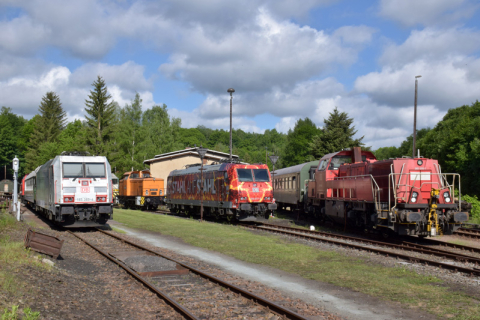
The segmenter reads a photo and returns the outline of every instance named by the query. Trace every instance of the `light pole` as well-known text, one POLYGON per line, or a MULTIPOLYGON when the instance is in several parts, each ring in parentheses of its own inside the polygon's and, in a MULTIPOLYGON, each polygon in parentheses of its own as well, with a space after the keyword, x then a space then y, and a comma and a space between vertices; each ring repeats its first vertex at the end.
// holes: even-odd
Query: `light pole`
POLYGON ((203 199, 204 195, 203 190, 204 183, 203 178, 203 160, 206 153, 208 149, 207 148, 203 148, 201 144, 201 147, 196 149, 201 159, 201 185, 200 189, 201 195, 201 217, 201 221, 203 221, 203 199))
POLYGON ((273 195, 274 198, 275 183, 274 179, 275 165, 278 160, 279 157, 280 156, 272 154, 274 155, 270 155, 269 157, 273 165, 273 174, 272 181, 273 179, 272 183, 273 195))
POLYGON ((418 82, 418 78, 422 77, 419 75, 415 77, 415 88, 414 107, 414 119, 413 138, 413 154, 412 159, 415 158, 416 140, 416 124, 417 106, 417 98, 418 82))
POLYGON ((232 160, 232 103, 233 97, 232 93, 236 91, 232 88, 230 88, 226 91, 230 93, 230 129, 230 152, 229 157, 230 163, 232 160))

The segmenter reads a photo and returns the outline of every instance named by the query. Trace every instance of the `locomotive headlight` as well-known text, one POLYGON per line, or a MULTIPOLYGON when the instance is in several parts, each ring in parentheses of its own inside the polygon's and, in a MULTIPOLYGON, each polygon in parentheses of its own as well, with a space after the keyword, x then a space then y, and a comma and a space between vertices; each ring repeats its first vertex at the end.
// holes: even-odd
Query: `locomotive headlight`
POLYGON ((411 202, 415 203, 417 199, 418 195, 418 193, 414 191, 413 193, 412 191, 412 195, 411 202))
POLYGON ((421 166, 423 163, 423 161, 422 160, 418 160, 417 163, 417 165, 421 166))
POLYGON ((446 203, 450 203, 451 201, 450 195, 448 191, 447 191, 443 193, 444 198, 446 203))

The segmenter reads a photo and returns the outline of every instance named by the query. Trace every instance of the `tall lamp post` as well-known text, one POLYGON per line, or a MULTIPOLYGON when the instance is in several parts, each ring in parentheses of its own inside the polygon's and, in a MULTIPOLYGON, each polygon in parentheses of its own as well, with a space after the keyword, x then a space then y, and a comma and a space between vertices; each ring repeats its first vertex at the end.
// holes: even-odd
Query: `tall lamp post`
POLYGON ((200 211, 201 215, 201 221, 203 221, 203 200, 204 196, 203 189, 204 184, 203 177, 203 160, 206 153, 208 149, 201 146, 200 148, 197 148, 197 151, 201 159, 201 185, 200 189, 201 195, 201 207, 200 211))
POLYGON ((230 152, 229 157, 230 163, 232 160, 232 103, 233 97, 232 93, 236 91, 232 88, 230 88, 226 91, 230 93, 230 152))
POLYGON ((413 154, 412 159, 415 158, 416 142, 416 124, 417 106, 417 100, 418 82, 418 78, 423 77, 420 75, 416 76, 415 77, 415 88, 414 107, 414 119, 413 138, 413 154))
POLYGON ((274 179, 275 171, 275 165, 278 160, 279 157, 280 156, 272 154, 274 155, 270 155, 269 157, 273 165, 273 175, 272 180, 273 196, 274 198, 275 183, 274 179))

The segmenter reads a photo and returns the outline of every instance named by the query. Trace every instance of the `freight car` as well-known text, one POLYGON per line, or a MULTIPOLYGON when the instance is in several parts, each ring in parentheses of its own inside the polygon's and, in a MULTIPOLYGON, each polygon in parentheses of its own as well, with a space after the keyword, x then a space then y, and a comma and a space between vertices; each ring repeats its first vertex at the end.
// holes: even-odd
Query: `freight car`
POLYGON ((300 210, 298 211, 303 211, 304 207, 305 181, 309 180, 314 178, 315 171, 319 164, 319 160, 313 161, 286 168, 275 170, 273 174, 274 184, 274 195, 275 201, 280 209, 284 209, 289 206, 292 211, 300 210))
POLYGON ((223 164, 208 165, 203 167, 203 185, 200 165, 192 165, 185 169, 172 171, 168 177, 166 202, 171 211, 180 211, 190 215, 199 215, 201 203, 203 198, 204 216, 224 217, 232 221, 254 221, 260 219, 267 219, 277 206, 274 202, 270 174, 267 166, 263 164, 254 165, 231 163, 221 163, 223 164))
POLYGON ((434 236, 438 234, 451 234, 464 222, 468 220, 468 213, 461 212, 460 178, 458 174, 443 174, 437 160, 420 157, 416 158, 400 158, 378 161, 372 153, 355 148, 325 155, 321 159, 315 174, 314 180, 307 183, 307 196, 305 203, 308 211, 323 219, 327 219, 366 230, 377 231, 385 235, 392 233, 403 235, 434 236), (459 203, 455 202, 453 197, 458 190, 459 203))
POLYGON ((164 203, 165 193, 164 184, 164 180, 159 178, 151 177, 149 170, 143 170, 141 171, 133 171, 125 173, 119 183, 119 194, 117 198, 119 203, 125 208, 144 208, 148 210, 156 210, 158 206, 164 203))
POLYGON ((67 227, 86 227, 104 225, 113 215, 112 202, 113 198, 112 194, 111 169, 108 160, 103 156, 88 156, 77 152, 71 153, 64 153, 48 161, 25 177, 25 192, 23 201, 38 212, 43 214, 50 220, 59 225, 67 227))

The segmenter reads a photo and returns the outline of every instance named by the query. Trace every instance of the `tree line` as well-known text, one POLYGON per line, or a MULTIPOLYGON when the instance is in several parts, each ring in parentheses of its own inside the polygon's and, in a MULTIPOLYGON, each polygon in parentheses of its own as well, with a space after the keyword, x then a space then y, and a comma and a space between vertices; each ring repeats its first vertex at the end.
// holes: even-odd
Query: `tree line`
MULTIPOLYGON (((103 155, 108 158, 114 171, 121 176, 125 171, 145 169, 144 160, 152 158, 156 155, 189 147, 200 146, 227 153, 229 152, 229 132, 222 129, 212 129, 201 126, 194 128, 181 128, 181 119, 169 116, 167 105, 155 105, 143 112, 141 96, 137 93, 131 102, 122 107, 113 100, 102 77, 98 75, 85 102, 85 120, 68 121, 59 96, 54 92, 48 92, 43 96, 38 109, 38 114, 29 120, 14 114, 10 108, 2 107, 0 114, 0 165, 7 165, 7 179, 13 177, 11 164, 15 154, 20 158, 21 174, 27 173, 64 151, 86 151, 93 155, 103 155)), ((321 158, 324 154, 359 145, 368 150, 363 141, 363 137, 354 138, 357 132, 349 115, 335 108, 324 121, 322 129, 309 118, 299 119, 293 128, 285 134, 269 128, 262 133, 249 133, 237 128, 232 131, 233 151, 244 161, 250 163, 266 163, 272 168, 268 155, 276 154, 280 156, 275 168, 290 166, 321 158)), ((442 120, 433 128, 420 129, 417 133, 417 145, 424 157, 438 159, 444 172, 461 173, 463 193, 479 195, 480 180, 476 177, 480 174, 480 105, 478 101, 472 104, 449 110, 442 120)), ((380 148, 375 151, 378 160, 412 155, 412 136, 408 136, 398 148, 394 146, 380 148)))

